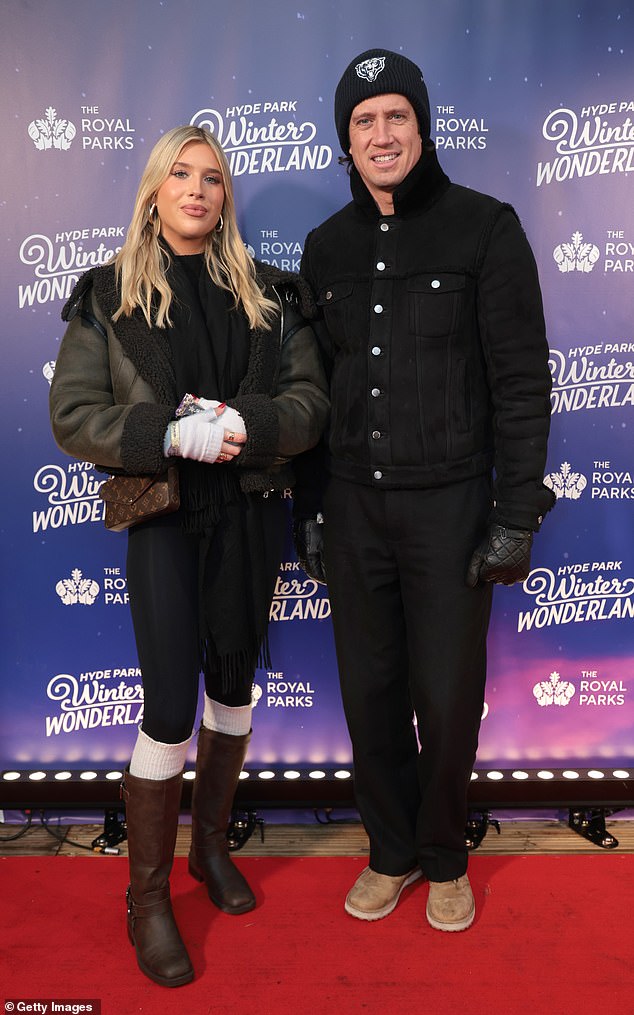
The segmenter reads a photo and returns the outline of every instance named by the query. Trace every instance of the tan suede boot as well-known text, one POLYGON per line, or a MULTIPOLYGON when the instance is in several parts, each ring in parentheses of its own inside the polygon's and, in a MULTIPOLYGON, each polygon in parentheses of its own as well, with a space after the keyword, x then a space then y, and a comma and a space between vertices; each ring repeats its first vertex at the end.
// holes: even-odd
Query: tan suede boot
POLYGON ((235 736, 213 731, 201 726, 199 731, 195 778, 192 796, 192 843, 189 856, 189 872, 196 880, 205 882, 210 900, 224 912, 235 915, 251 911, 256 905, 255 897, 247 882, 230 857, 226 835, 235 792, 251 735, 235 736))
POLYGON ((121 794, 125 802, 130 874, 130 884, 127 892, 128 910, 128 935, 135 948, 139 967, 146 976, 162 986, 174 987, 189 983, 195 974, 174 918, 170 898, 169 876, 173 862, 181 797, 182 773, 167 780, 152 780, 137 778, 126 771, 121 794))
POLYGON ((473 921, 475 914, 475 903, 467 874, 449 882, 430 882, 426 913, 428 921, 433 928, 442 931, 461 931, 467 929, 473 921))
POLYGON ((375 872, 368 866, 362 871, 354 885, 347 895, 344 906, 346 912, 358 919, 368 921, 379 920, 389 915, 395 908, 404 889, 422 877, 422 871, 416 868, 401 876, 391 876, 375 872))

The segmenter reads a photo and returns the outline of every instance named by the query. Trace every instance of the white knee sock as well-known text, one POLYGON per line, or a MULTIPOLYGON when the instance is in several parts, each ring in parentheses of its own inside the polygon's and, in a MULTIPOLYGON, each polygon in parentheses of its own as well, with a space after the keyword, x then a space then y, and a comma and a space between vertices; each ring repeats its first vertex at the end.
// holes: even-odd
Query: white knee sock
POLYGON ((204 711, 202 719, 202 723, 205 728, 233 736, 244 736, 250 732, 252 707, 250 703, 243 706, 232 707, 226 706, 205 695, 204 700, 204 711))
POLYGON ((169 779, 178 774, 183 770, 191 737, 179 744, 166 744, 154 741, 143 732, 140 728, 129 766, 130 774, 138 778, 142 778, 156 781, 169 779))

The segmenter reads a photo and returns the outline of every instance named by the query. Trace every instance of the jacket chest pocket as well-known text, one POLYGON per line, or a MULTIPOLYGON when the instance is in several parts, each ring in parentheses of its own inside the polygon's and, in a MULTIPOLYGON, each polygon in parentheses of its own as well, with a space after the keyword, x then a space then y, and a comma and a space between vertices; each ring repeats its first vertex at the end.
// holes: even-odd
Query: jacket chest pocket
POLYGON ((408 295, 409 327, 410 333, 422 337, 439 337, 451 334, 456 328, 465 290, 465 275, 453 273, 431 273, 410 278, 407 283, 408 295))
POLYGON ((322 288, 319 292, 317 299, 317 305, 322 310, 327 327, 330 334, 337 344, 342 344, 350 334, 352 314, 353 282, 338 282, 322 288))

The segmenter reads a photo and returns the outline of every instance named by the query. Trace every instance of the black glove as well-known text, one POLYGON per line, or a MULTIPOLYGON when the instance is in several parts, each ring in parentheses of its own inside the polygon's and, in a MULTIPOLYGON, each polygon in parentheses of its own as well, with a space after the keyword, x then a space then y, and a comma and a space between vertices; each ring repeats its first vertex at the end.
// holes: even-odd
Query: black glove
POLYGON ((467 586, 473 588, 480 582, 487 581, 509 585, 524 581, 528 576, 530 569, 530 560, 533 537, 533 532, 506 528, 498 524, 494 524, 489 527, 489 532, 474 552, 469 565, 466 578, 467 586))
POLYGON ((323 558, 323 520, 321 516, 317 518, 300 519, 293 522, 293 537, 296 554, 301 566, 310 578, 322 584, 326 584, 326 576, 323 558))

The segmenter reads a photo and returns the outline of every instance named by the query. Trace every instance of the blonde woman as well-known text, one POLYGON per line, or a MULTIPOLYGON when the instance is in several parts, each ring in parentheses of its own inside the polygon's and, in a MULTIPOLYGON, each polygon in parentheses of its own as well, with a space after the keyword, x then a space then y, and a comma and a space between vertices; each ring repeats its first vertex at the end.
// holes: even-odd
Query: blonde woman
POLYGON ((144 717, 124 780, 129 849, 128 930, 142 972, 159 984, 178 987, 195 975, 172 913, 169 884, 180 804, 182 773, 195 719, 200 673, 205 677, 204 713, 198 737, 189 872, 205 884, 211 900, 225 912, 239 914, 254 908, 255 896, 227 853, 226 828, 251 731, 251 690, 255 667, 267 656, 266 633, 269 607, 281 555, 285 516, 280 493, 294 482, 289 459, 317 443, 329 409, 325 381, 313 333, 299 312, 311 314, 310 297, 297 277, 251 261, 238 231, 228 163, 218 142, 208 131, 187 125, 167 132, 155 145, 143 174, 125 244, 113 261, 82 276, 61 315, 68 323, 57 361, 50 402, 53 434, 62 451, 114 474, 155 475, 169 463, 178 463, 181 501, 179 510, 128 529, 127 582, 145 698, 144 717))

